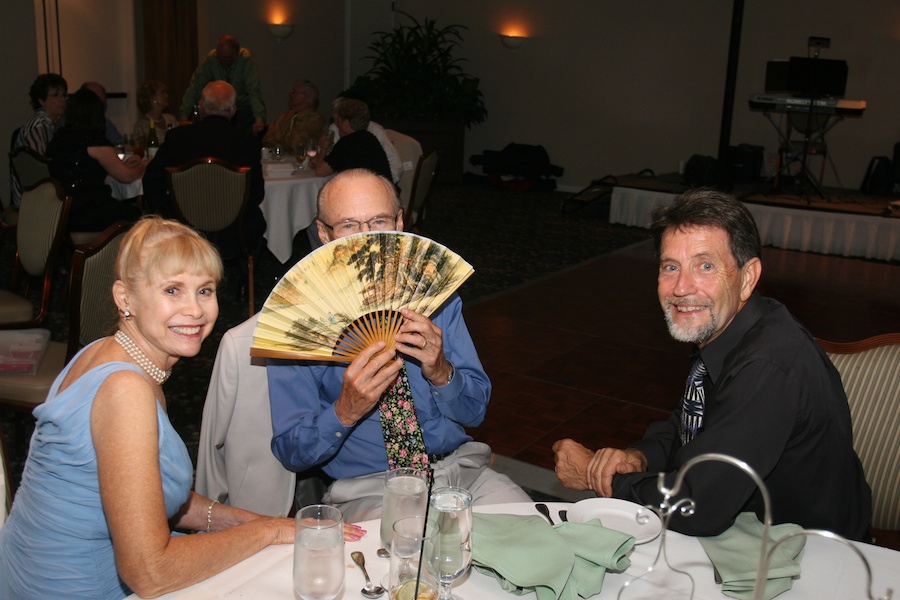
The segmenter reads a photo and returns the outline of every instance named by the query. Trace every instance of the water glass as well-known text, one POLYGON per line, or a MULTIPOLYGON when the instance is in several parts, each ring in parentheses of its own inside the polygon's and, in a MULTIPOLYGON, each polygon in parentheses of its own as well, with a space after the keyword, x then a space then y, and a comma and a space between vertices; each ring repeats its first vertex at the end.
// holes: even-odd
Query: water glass
POLYGON ((472 557, 472 496, 469 491, 458 487, 440 487, 432 490, 430 498, 430 514, 437 520, 439 532, 435 542, 431 547, 432 552, 426 557, 426 563, 431 573, 437 578, 440 588, 440 600, 450 600, 454 598, 451 593, 452 584, 470 568, 472 557))
POLYGON ((295 592, 304 600, 332 600, 340 594, 343 588, 345 568, 344 561, 343 517, 339 509, 326 505, 310 505, 300 509, 295 518, 296 527, 294 553, 293 577, 295 592))
POLYGON ((424 517, 426 508, 428 484, 427 472, 410 468, 399 468, 385 472, 385 479, 380 532, 381 542, 384 547, 389 547, 393 531, 393 525, 399 519, 407 517, 424 517))
POLYGON ((391 600, 436 600, 438 596, 438 583, 423 563, 423 557, 432 554, 439 530, 436 520, 421 517, 408 517, 397 520, 394 524, 391 545, 391 552, 387 586, 391 600))

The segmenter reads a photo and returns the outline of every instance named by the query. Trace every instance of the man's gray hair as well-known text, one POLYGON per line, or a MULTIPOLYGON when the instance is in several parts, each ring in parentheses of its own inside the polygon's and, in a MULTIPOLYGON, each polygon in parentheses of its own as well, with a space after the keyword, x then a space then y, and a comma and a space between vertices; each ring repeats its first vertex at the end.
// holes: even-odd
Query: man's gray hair
POLYGON ((236 91, 230 84, 224 81, 214 81, 207 84, 204 88, 201 95, 201 106, 205 115, 215 115, 224 116, 229 118, 234 114, 236 99, 236 91))

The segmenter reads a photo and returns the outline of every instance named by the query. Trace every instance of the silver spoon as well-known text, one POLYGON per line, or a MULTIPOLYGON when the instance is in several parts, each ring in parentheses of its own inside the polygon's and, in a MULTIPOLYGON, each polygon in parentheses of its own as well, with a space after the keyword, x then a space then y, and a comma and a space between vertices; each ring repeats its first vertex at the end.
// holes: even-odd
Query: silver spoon
POLYGON ((365 557, 360 551, 355 551, 350 554, 352 559, 361 569, 366 581, 365 587, 361 589, 361 594, 368 598, 377 598, 381 596, 385 593, 385 589, 379 585, 375 585, 372 583, 365 567, 365 557))
POLYGON ((381 558, 390 558, 390 552, 385 548, 379 548, 376 552, 377 556, 381 558))

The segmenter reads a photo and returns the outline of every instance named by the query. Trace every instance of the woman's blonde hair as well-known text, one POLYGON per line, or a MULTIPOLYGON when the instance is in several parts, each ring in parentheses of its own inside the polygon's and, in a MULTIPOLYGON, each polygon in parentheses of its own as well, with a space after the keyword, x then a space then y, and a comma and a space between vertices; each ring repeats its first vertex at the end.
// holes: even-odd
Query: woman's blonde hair
POLYGON ((221 281, 224 269, 221 257, 215 247, 195 230, 177 221, 164 219, 154 216, 145 216, 131 228, 122 241, 116 260, 116 278, 124 282, 128 287, 133 289, 141 283, 159 277, 165 277, 182 273, 188 273, 194 275, 209 275, 217 282, 221 281))

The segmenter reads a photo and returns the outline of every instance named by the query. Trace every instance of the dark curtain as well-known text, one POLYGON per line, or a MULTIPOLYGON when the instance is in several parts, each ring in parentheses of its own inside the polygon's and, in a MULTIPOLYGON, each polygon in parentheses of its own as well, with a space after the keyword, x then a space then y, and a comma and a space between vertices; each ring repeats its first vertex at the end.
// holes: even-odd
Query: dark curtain
POLYGON ((157 79, 167 83, 170 103, 170 112, 177 115, 184 92, 198 63, 197 47, 198 41, 197 9, 195 0, 143 0, 144 75, 146 79, 157 79))

